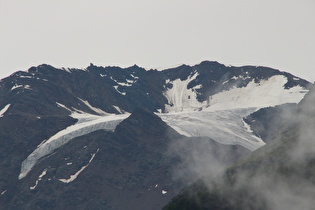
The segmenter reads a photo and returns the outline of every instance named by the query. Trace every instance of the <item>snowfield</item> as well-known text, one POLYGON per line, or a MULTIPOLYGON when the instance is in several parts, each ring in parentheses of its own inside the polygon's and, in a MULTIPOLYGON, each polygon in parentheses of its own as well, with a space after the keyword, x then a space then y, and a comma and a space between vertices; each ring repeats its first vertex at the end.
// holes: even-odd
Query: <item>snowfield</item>
POLYGON ((284 89, 284 85, 288 82, 287 77, 278 75, 270 78, 259 83, 252 81, 245 87, 241 88, 233 88, 228 91, 224 91, 214 95, 209 99, 211 110, 220 110, 233 109, 253 107, 258 107, 260 108, 274 106, 287 103, 296 103, 300 102, 303 98, 307 91, 302 87, 298 86, 288 89, 284 89))
POLYGON ((286 77, 281 75, 273 76, 267 80, 263 80, 256 84, 253 79, 246 87, 238 88, 235 87, 227 91, 223 91, 217 94, 210 96, 207 101, 199 102, 196 97, 196 89, 201 88, 198 86, 188 89, 187 85, 199 75, 196 73, 189 76, 187 80, 181 80, 179 79, 167 82, 172 84, 172 88, 168 89, 164 94, 168 100, 169 104, 166 107, 166 112, 171 112, 194 111, 207 108, 210 110, 222 110, 243 108, 256 107, 265 107, 274 106, 286 103, 299 103, 308 91, 302 87, 298 86, 288 89, 284 89, 284 85, 289 81, 286 77))

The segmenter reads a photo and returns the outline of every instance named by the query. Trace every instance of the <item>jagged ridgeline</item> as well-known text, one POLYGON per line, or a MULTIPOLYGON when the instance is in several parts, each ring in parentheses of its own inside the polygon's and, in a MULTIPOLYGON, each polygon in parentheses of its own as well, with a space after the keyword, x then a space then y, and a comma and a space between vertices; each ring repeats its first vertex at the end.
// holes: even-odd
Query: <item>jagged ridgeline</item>
POLYGON ((100 67, 92 64, 85 69, 60 69, 44 64, 25 71, 19 71, 0 81, 0 209, 160 209, 166 204, 184 187, 209 173, 215 175, 240 158, 263 146, 268 142, 272 143, 280 128, 286 127, 287 115, 274 113, 287 113, 283 107, 290 107, 290 115, 298 111, 297 105, 309 91, 310 83, 291 74, 270 68, 255 66, 236 67, 223 65, 216 62, 206 61, 194 66, 185 65, 161 71, 144 69, 135 65, 128 68, 112 67, 100 67), (267 121, 274 122, 272 126, 268 126, 267 121), (274 129, 269 136, 270 127, 274 129))

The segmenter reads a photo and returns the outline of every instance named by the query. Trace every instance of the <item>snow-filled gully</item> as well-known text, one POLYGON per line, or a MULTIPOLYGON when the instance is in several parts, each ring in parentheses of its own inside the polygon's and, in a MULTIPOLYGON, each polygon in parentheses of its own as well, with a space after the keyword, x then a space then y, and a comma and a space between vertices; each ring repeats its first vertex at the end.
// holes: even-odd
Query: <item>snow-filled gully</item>
POLYGON ((70 178, 66 179, 57 179, 60 181, 67 184, 75 180, 81 172, 82 172, 87 168, 94 158, 97 153, 99 152, 99 147, 96 152, 93 154, 92 155, 88 163, 86 163, 88 164, 84 166, 78 171, 76 173, 72 175, 70 175, 70 178))

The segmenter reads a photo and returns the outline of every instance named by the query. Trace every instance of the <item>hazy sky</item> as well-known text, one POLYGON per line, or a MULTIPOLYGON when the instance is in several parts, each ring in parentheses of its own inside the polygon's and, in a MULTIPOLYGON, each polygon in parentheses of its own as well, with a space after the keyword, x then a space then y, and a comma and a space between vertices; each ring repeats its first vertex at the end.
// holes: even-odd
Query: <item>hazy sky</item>
POLYGON ((117 65, 124 67, 136 64, 147 69, 153 68, 162 69, 179 65, 183 63, 193 65, 205 60, 217 61, 226 65, 261 65, 276 68, 283 71, 287 71, 311 81, 315 81, 315 0, 26 0, 0 0, 0 79, 18 70, 26 70, 32 66, 46 63, 58 67, 73 67, 84 68, 91 63, 104 66, 117 65))

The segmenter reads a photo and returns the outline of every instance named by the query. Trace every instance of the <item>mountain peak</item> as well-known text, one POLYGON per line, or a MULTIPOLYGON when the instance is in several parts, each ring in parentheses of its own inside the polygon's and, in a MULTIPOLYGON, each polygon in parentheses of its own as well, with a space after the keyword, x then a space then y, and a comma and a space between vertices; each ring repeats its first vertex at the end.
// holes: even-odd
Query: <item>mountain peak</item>
MULTIPOLYGON (((273 69, 250 67, 227 67, 215 61, 205 61, 195 66, 184 65, 162 71, 148 71, 136 65, 126 68, 97 66, 91 63, 86 69, 61 69, 45 64, 30 68, 27 72, 18 72, 0 81, 0 155, 3 161, 0 161, 0 206, 9 209, 19 209, 24 207, 43 209, 50 207, 57 209, 68 209, 69 205, 103 209, 110 202, 121 205, 121 209, 133 208, 121 201, 121 192, 135 209, 160 209, 156 204, 165 203, 175 191, 170 169, 181 160, 198 162, 200 150, 205 157, 209 157, 208 142, 213 141, 223 144, 242 147, 252 151, 264 145, 264 141, 253 133, 243 118, 260 108, 288 103, 298 103, 308 91, 308 82, 273 69), (177 156, 174 160, 164 155, 170 150, 169 146, 177 156), (93 199, 97 195, 99 199, 95 205, 93 199), (190 140, 198 143, 187 144, 190 140), (152 205, 147 198, 153 199, 152 205), (175 145, 170 145, 177 138, 175 145), (185 153, 179 148, 186 148, 185 153)), ((204 169, 209 162, 205 161, 200 168, 193 164, 193 169, 204 169)))

